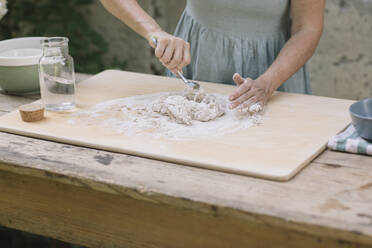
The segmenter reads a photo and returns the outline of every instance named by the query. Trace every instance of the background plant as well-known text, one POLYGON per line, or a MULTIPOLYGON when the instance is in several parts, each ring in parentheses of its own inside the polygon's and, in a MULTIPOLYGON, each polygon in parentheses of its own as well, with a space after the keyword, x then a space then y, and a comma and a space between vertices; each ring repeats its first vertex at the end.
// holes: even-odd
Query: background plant
POLYGON ((102 36, 91 27, 82 13, 82 11, 87 10, 90 4, 94 3, 94 0, 65 0, 61 1, 39 0, 15 0, 7 2, 8 14, 0 21, 0 40, 28 36, 59 36, 68 37, 70 40, 69 44, 70 52, 75 61, 75 71, 94 74, 109 68, 117 68, 124 69, 127 65, 126 61, 121 61, 116 57, 107 63, 103 57, 108 50, 108 44, 102 36))
MULTIPOLYGON (((90 4, 94 3, 94 0, 65 0, 61 1, 41 0, 13 0, 7 2, 8 13, 3 18, 0 22, 0 40, 28 36, 61 36, 70 38, 69 46, 70 50, 70 54, 74 57, 76 71, 93 74, 109 68, 117 68, 124 69, 127 63, 116 58, 108 63, 104 61, 103 56, 108 50, 108 44, 102 36, 91 27, 85 18, 82 11, 87 10, 90 4)), ((0 247, 9 248, 22 248, 26 247, 33 248, 76 248, 80 247, 55 240, 15 230, 5 228, 0 226, 0 247)), ((0 0, 1 4, 6 1, 0 0)))

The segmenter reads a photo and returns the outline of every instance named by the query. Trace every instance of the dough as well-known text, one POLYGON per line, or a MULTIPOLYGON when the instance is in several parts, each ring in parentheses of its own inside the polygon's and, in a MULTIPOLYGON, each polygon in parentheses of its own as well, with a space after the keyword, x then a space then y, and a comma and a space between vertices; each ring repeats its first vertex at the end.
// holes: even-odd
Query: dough
POLYGON ((162 115, 167 116, 172 120, 178 123, 188 125, 192 125, 192 121, 207 122, 218 118, 225 114, 227 105, 226 100, 214 94, 207 94, 201 89, 197 91, 193 91, 192 89, 189 89, 184 92, 180 93, 173 93, 163 96, 151 103, 151 107, 152 111, 156 112, 162 115))
POLYGON ((208 137, 236 132, 250 127, 262 123, 263 119, 261 115, 249 110, 242 112, 237 109, 231 110, 228 107, 229 101, 227 95, 217 94, 207 94, 202 91, 195 92, 191 91, 184 92, 160 93, 139 95, 107 101, 97 104, 84 111, 79 111, 72 116, 75 116, 68 121, 72 124, 77 123, 84 123, 84 125, 98 125, 118 133, 123 133, 128 136, 141 135, 149 135, 154 138, 164 137, 177 140, 182 139, 188 139, 194 137, 208 137))

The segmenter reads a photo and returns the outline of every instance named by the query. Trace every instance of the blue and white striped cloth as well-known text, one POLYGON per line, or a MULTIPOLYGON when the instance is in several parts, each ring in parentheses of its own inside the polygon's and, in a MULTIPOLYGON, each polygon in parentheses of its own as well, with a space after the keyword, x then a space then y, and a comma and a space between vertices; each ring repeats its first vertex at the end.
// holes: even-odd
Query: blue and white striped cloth
POLYGON ((328 147, 333 150, 345 152, 361 154, 368 155, 372 155, 372 143, 369 142, 359 136, 355 129, 353 125, 350 125, 346 130, 341 133, 330 138, 328 143, 328 147))

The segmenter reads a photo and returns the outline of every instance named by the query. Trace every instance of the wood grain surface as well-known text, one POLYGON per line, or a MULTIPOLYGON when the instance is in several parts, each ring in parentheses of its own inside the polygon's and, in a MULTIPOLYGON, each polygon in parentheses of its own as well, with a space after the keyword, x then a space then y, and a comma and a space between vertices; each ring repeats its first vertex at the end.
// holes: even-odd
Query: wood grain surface
MULTIPOLYGON (((276 182, 186 166, 133 156, 31 138, 0 132, 0 225, 6 226, 92 247, 248 247, 252 248, 273 247, 372 247, 372 157, 336 152, 327 150, 308 165, 302 172, 289 182, 276 182)), ((12 111, 21 105, 33 101, 36 97, 29 98, 0 95, 0 114, 12 111)))
POLYGON ((0 190, 1 198, 0 224, 7 226, 93 247, 131 247, 230 247, 235 247, 242 244, 252 247, 296 247, 300 243, 305 247, 367 247, 372 244, 372 219, 370 214, 372 205, 372 161, 370 157, 354 155, 355 160, 347 154, 326 152, 295 178, 287 183, 274 182, 136 157, 2 133, 0 137, 0 190), (172 234, 178 239, 185 238, 182 244, 166 237, 172 234), (202 240, 187 238, 195 235, 195 229, 202 240), (262 239, 268 234, 270 239, 262 239), (179 227, 184 224, 185 230, 179 227))
MULTIPOLYGON (((86 125, 82 123, 77 123, 73 125, 68 123, 72 113, 55 113, 47 112, 46 117, 43 121, 31 124, 20 121, 18 111, 0 117, 0 130, 40 138, 140 156, 161 160, 180 163, 188 165, 277 180, 287 180, 291 178, 324 149, 329 136, 333 135, 342 130, 351 121, 347 110, 352 101, 305 95, 282 93, 275 93, 265 113, 265 119, 262 125, 256 126, 230 134, 202 138, 198 137, 180 141, 176 141, 163 138, 157 139, 141 136, 127 136, 97 125, 86 125)), ((79 84, 77 97, 79 108, 74 112, 79 112, 97 103, 118 98, 136 95, 168 91, 179 91, 183 89, 183 84, 177 79, 119 71, 110 70, 101 73, 79 84)), ((207 92, 213 92, 227 94, 232 91, 235 87, 220 84, 202 83, 207 92)))

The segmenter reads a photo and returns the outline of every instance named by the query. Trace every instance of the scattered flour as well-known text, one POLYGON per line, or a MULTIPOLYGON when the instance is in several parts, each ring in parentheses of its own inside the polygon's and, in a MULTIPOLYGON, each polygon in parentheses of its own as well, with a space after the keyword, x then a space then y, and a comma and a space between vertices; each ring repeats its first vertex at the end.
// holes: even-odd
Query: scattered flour
POLYGON ((184 92, 162 93, 135 96, 108 101, 95 105, 87 110, 75 113, 69 121, 70 125, 78 122, 87 125, 101 125, 114 131, 120 133, 130 136, 137 135, 148 135, 152 137, 165 137, 169 139, 186 139, 194 137, 204 137, 221 135, 235 132, 261 123, 263 119, 262 115, 258 112, 262 110, 261 106, 252 105, 249 109, 237 110, 229 110, 227 96, 219 94, 208 94, 201 91, 196 93, 191 91, 184 92))

